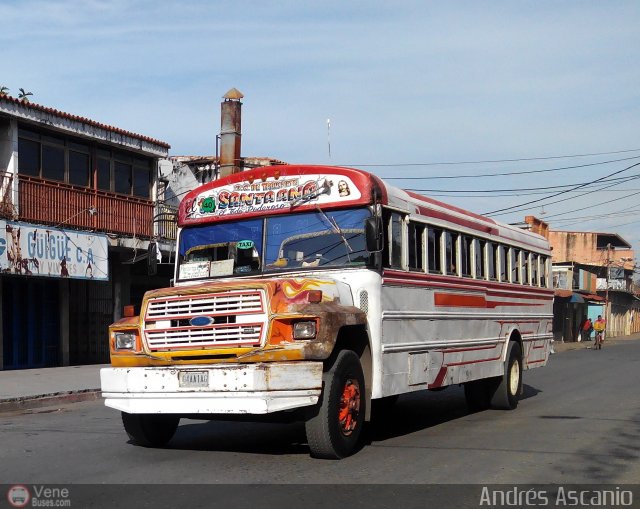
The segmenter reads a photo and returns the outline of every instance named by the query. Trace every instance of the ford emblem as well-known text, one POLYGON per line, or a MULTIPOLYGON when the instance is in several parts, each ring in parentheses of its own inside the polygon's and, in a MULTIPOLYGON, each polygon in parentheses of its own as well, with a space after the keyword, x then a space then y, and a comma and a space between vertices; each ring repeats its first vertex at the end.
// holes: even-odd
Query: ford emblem
POLYGON ((198 316, 191 318, 189 321, 190 325, 195 326, 207 326, 212 324, 213 323, 213 319, 211 317, 207 316, 198 316))

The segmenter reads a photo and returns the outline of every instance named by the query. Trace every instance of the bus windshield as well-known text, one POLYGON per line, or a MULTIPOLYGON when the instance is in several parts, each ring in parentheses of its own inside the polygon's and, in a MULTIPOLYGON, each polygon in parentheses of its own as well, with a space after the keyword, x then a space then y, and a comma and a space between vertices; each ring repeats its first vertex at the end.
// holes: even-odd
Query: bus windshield
POLYGON ((367 208, 324 212, 320 209, 308 212, 184 228, 179 238, 178 280, 186 280, 237 275, 252 275, 294 269, 307 268, 311 269, 365 265, 369 259, 364 234, 364 221, 371 213, 367 208))

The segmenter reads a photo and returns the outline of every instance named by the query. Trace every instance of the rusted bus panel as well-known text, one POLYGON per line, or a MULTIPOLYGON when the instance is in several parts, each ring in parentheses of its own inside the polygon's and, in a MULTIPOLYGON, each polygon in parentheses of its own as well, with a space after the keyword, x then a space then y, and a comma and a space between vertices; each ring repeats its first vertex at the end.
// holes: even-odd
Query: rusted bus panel
POLYGON ((7 172, 0 172, 0 217, 12 219, 14 216, 15 210, 13 204, 12 193, 13 175, 7 172))
POLYGON ((153 225, 154 205, 152 201, 110 193, 32 177, 19 176, 19 220, 65 227, 77 227, 85 229, 143 237, 153 237, 153 225), (91 214, 90 210, 95 210, 96 214, 91 214))

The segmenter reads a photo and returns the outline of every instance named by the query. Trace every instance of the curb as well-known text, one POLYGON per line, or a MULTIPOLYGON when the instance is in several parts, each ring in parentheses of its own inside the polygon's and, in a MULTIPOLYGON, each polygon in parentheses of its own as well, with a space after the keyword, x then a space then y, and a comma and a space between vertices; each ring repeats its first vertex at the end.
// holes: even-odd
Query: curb
POLYGON ((101 389, 84 389, 86 390, 72 391, 33 396, 5 399, 0 401, 0 414, 5 413, 47 407, 56 406, 64 404, 95 400, 99 399, 101 395, 101 389))

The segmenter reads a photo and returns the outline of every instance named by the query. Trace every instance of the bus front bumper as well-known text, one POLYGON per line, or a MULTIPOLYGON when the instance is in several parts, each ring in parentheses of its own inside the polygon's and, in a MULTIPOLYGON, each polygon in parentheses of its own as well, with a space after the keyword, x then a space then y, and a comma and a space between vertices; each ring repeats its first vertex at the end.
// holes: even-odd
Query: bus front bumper
POLYGON ((101 368, 101 387, 106 406, 129 413, 194 414, 264 414, 317 404, 322 388, 323 362, 283 362, 278 363, 201 365, 163 367, 101 368))

